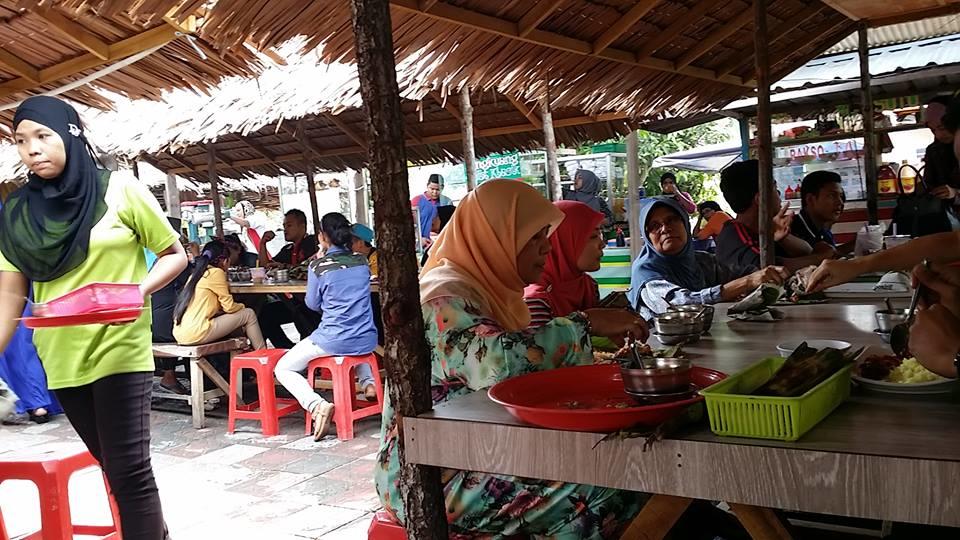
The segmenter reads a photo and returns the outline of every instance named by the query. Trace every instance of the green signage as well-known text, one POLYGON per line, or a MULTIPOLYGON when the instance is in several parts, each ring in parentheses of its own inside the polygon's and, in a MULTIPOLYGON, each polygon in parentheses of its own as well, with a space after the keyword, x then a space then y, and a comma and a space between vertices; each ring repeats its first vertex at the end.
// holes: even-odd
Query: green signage
POLYGON ((490 179, 499 178, 508 178, 512 179, 521 177, 520 154, 516 152, 511 153, 495 154, 491 154, 484 158, 477 160, 476 164, 477 182, 478 184, 490 179))

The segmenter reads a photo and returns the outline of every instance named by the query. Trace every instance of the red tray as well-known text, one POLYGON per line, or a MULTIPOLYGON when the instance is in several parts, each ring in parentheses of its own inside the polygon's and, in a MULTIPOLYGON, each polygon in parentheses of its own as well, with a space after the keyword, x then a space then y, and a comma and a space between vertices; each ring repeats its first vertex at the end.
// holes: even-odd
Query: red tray
MULTIPOLYGON (((618 365, 591 365, 556 369, 527 374, 502 381, 489 389, 488 394, 491 400, 502 405, 516 418, 536 426, 561 430, 608 433, 638 425, 657 425, 668 420, 688 406, 703 400, 701 395, 675 402, 641 406, 625 392, 618 365)), ((702 388, 724 379, 726 375, 718 371, 694 366, 692 370, 692 382, 702 388)))
POLYGON ((26 317, 20 319, 26 327, 31 329, 76 326, 95 324, 122 324, 132 322, 138 319, 145 308, 139 307, 72 315, 37 317, 26 317))

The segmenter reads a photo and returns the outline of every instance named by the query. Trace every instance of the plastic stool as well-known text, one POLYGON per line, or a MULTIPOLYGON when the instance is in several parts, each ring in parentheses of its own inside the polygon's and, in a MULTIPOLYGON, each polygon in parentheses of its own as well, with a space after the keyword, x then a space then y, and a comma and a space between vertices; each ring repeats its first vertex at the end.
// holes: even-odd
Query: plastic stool
POLYGON ((235 356, 231 361, 228 424, 227 431, 232 434, 235 429, 235 422, 239 419, 256 420, 260 421, 263 435, 267 437, 279 435, 279 418, 300 411, 300 406, 296 400, 275 397, 274 370, 280 359, 287 351, 282 349, 262 349, 235 356), (239 404, 238 399, 242 383, 242 369, 251 369, 256 373, 258 394, 258 400, 249 404, 239 404))
MULTIPOLYGON (((39 491, 41 511, 41 530, 23 537, 19 540, 72 540, 75 535, 95 536, 104 539, 120 540, 119 525, 120 521, 114 503, 110 503, 113 524, 96 526, 88 525, 74 525, 71 518, 68 488, 68 482, 74 472, 98 465, 95 459, 84 447, 77 445, 59 445, 58 447, 46 449, 35 449, 29 448, 22 451, 0 456, 0 483, 7 480, 25 480, 33 482, 39 491)), ((7 538, 0 520, 0 538, 7 538)), ((109 500, 109 487, 105 482, 109 500)))
MULTIPOLYGON (((383 389, 376 355, 372 353, 364 356, 329 356, 316 358, 307 365, 307 381, 313 384, 318 370, 327 370, 331 375, 335 406, 333 420, 336 424, 337 436, 341 441, 353 440, 354 436, 353 423, 357 420, 382 413, 383 389), (355 389, 353 373, 356 366, 367 363, 371 368, 377 395, 377 402, 373 403, 357 399, 355 389)), ((306 434, 312 434, 312 415, 308 410, 305 416, 306 434)))
POLYGON ((381 510, 375 514, 368 529, 368 540, 406 540, 407 538, 404 527, 399 524, 388 512, 381 510))

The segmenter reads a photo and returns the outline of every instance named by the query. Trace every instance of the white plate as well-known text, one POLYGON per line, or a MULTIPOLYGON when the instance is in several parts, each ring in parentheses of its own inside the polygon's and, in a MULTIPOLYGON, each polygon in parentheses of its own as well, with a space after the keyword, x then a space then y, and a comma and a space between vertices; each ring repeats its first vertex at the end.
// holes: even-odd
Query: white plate
MULTIPOLYGON (((847 342, 838 340, 805 340, 808 346, 818 350, 826 348, 830 348, 837 349, 844 352, 851 348, 851 344, 847 342)), ((777 349, 781 356, 785 358, 789 357, 792 352, 801 345, 802 342, 786 342, 778 345, 777 349)))
POLYGON ((896 383, 885 381, 880 381, 864 378, 854 373, 851 378, 858 384, 868 390, 885 393, 894 394, 917 395, 945 394, 953 392, 960 389, 957 379, 948 379, 916 383, 896 383))
POLYGON ((824 293, 828 298, 865 298, 872 299, 895 298, 910 298, 912 295, 912 291, 874 291, 875 283, 853 282, 835 286, 825 290, 824 293))

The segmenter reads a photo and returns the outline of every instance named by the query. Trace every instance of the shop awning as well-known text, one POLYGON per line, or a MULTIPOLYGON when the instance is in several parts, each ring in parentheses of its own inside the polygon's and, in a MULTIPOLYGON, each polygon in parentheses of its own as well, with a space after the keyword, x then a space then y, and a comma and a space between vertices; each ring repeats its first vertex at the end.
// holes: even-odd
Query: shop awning
POLYGON ((653 167, 664 168, 672 168, 708 172, 717 172, 732 163, 741 159, 741 149, 740 144, 724 143, 703 146, 695 149, 670 154, 656 158, 653 162, 653 167))

